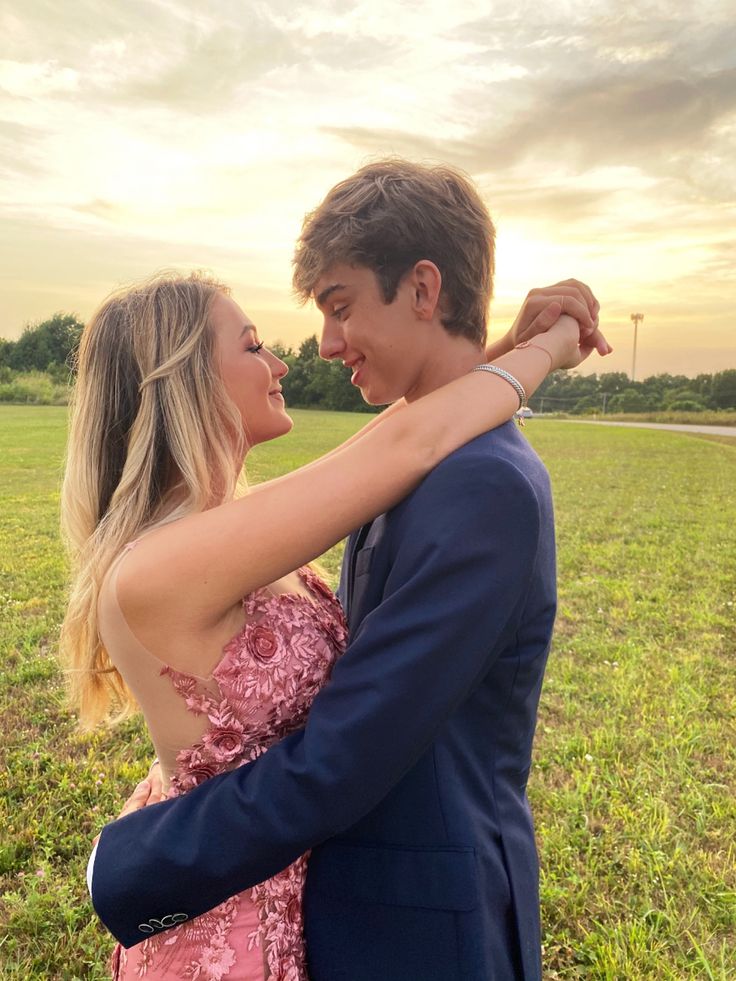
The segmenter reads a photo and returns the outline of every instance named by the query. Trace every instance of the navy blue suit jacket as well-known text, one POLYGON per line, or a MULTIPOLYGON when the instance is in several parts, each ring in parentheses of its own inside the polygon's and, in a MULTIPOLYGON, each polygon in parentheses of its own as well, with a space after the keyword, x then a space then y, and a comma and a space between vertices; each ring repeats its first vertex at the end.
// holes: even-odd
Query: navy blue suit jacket
POLYGON ((349 619, 350 643, 312 707, 306 724, 250 764, 213 778, 182 797, 137 812, 104 828, 99 844, 92 886, 93 903, 104 924, 128 947, 146 938, 139 925, 171 926, 177 918, 198 916, 226 898, 269 877, 311 848, 305 896, 305 929, 311 981, 506 981, 541 978, 537 855, 526 790, 538 701, 555 613, 555 556, 551 498, 546 469, 510 422, 464 446, 441 463, 399 506, 350 538, 340 584, 349 619))

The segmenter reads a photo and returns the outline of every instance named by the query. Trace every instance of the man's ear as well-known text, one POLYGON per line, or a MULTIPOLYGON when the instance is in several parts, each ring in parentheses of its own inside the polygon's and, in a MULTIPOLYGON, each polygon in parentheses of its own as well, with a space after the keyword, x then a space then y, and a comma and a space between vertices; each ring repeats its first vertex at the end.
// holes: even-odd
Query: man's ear
POLYGON ((412 291, 412 305, 418 319, 430 321, 438 309, 442 286, 442 275, 436 264, 430 260, 422 259, 417 262, 407 277, 407 282, 412 291))

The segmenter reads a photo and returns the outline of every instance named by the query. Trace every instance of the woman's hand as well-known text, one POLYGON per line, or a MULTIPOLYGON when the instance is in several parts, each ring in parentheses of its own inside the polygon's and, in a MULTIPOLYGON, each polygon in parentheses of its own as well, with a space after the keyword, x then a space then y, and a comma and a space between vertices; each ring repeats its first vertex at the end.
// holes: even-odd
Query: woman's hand
POLYGON ((487 352, 488 360, 492 360, 520 344, 548 331, 561 315, 568 314, 578 322, 580 342, 587 351, 585 358, 595 349, 602 357, 613 351, 599 329, 598 322, 600 306, 593 293, 587 285, 575 279, 570 279, 551 286, 530 290, 512 326, 504 337, 490 346, 487 352))
POLYGON ((532 289, 527 296, 510 330, 515 346, 547 330, 561 314, 566 313, 578 321, 581 329, 587 334, 592 333, 598 325, 599 303, 587 285, 575 279, 569 279, 547 287, 532 289))
POLYGON ((578 367, 594 350, 591 334, 586 338, 581 338, 581 332, 577 319, 569 315, 563 315, 557 317, 552 326, 542 335, 537 336, 536 340, 529 345, 533 347, 539 347, 549 353, 551 360, 550 371, 561 369, 570 369, 578 367))

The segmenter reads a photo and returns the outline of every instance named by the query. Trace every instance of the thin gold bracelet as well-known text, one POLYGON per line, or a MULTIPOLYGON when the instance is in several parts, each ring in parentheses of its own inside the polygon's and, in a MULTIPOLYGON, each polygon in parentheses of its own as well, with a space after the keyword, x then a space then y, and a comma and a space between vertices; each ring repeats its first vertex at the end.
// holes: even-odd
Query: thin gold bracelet
POLYGON ((525 341, 518 344, 513 350, 518 350, 532 347, 544 352, 548 356, 550 363, 550 371, 553 366, 553 358, 550 352, 545 348, 530 341, 525 341))

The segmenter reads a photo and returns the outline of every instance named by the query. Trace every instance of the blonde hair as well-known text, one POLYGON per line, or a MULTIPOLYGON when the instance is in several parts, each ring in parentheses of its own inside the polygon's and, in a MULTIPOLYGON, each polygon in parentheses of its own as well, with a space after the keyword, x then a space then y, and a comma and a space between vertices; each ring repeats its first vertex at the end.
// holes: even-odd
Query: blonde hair
POLYGON ((217 295, 230 293, 223 284, 199 274, 188 275, 161 274, 143 283, 114 293, 99 307, 82 334, 78 359, 78 374, 73 398, 61 506, 62 528, 73 566, 69 603, 61 634, 61 653, 67 667, 70 698, 83 728, 89 729, 102 720, 118 721, 135 711, 135 700, 106 653, 98 635, 97 604, 100 587, 109 566, 125 545, 147 530, 182 516, 220 504, 234 496, 244 453, 242 427, 238 411, 225 391, 217 361, 214 335, 208 322, 211 303, 217 295))

